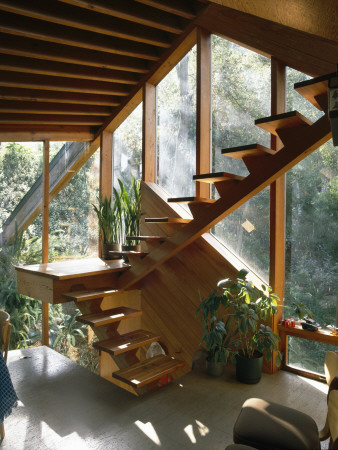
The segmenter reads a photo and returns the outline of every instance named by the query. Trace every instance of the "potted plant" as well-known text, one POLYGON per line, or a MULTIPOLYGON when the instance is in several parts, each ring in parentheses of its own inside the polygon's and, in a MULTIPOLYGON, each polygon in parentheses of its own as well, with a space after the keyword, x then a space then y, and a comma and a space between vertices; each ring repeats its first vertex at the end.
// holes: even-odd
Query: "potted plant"
POLYGON ((213 290, 209 297, 203 301, 200 296, 201 302, 196 312, 196 316, 200 316, 204 332, 201 339, 201 343, 204 343, 208 353, 207 360, 207 371, 210 375, 221 376, 224 370, 224 366, 227 361, 229 355, 229 351, 225 343, 227 332, 224 321, 219 318, 219 310, 221 303, 221 299, 217 294, 217 290, 213 290))
MULTIPOLYGON (((120 196, 122 204, 123 210, 124 236, 127 237, 140 236, 141 208, 141 197, 140 182, 133 176, 131 186, 129 192, 126 189, 122 181, 118 180, 120 187, 120 196)), ((124 243, 123 248, 125 250, 129 250, 140 251, 140 241, 135 239, 124 243)))
POLYGON ((110 251, 121 251, 122 216, 122 206, 119 194, 114 189, 114 202, 112 206, 111 197, 98 198, 98 206, 94 205, 93 206, 98 218, 100 234, 102 245, 102 259, 111 259, 110 251))
MULTIPOLYGON (((258 382, 261 378, 263 355, 267 361, 272 359, 274 351, 276 354, 276 364, 281 365, 281 354, 278 348, 279 336, 273 332, 269 326, 263 323, 267 321, 277 312, 278 296, 272 292, 272 288, 263 286, 261 290, 245 279, 249 271, 242 269, 235 280, 228 279, 222 280, 217 284, 217 290, 213 291, 207 300, 219 308, 221 304, 224 308, 223 318, 219 319, 224 323, 225 335, 223 342, 225 359, 230 356, 236 363, 236 376, 238 380, 250 384, 258 382)), ((203 301, 199 308, 204 309, 203 301)))

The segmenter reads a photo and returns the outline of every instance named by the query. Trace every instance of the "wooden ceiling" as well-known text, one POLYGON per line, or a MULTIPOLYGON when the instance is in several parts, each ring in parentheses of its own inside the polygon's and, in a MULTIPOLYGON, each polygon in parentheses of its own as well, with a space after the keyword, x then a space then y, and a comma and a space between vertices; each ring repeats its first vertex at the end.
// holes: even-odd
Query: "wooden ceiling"
MULTIPOLYGON (((111 131, 128 110, 123 106, 131 102, 140 102, 141 88, 146 80, 156 84, 177 62, 172 56, 189 38, 196 26, 276 58, 290 66, 314 76, 333 72, 338 59, 337 30, 337 0, 290 0, 296 13, 285 15, 284 1, 278 0, 255 2, 244 0, 182 0, 0 0, 0 141, 27 140, 92 140, 103 129, 111 131), (318 2, 325 7, 321 15, 318 11, 318 2)), ((186 44, 186 52, 193 45, 195 41, 186 44)))
POLYGON ((0 0, 0 129, 9 131, 26 130, 32 133, 46 131, 64 134, 75 133, 78 139, 91 139, 103 124, 180 37, 185 35, 191 24, 205 4, 197 0, 54 0, 0 0))

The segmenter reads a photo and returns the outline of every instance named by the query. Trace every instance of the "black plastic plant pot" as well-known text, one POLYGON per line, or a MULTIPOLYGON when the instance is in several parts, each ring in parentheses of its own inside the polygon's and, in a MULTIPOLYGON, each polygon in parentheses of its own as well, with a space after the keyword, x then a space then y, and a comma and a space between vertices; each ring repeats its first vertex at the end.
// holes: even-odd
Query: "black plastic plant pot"
POLYGON ((210 361, 207 360, 207 372, 209 375, 216 376, 222 376, 224 372, 224 365, 222 362, 218 362, 210 361))
POLYGON ((255 352, 253 358, 248 358, 242 355, 236 355, 236 376, 237 380, 243 383, 250 384, 255 384, 259 382, 261 378, 262 373, 263 361, 263 356, 260 352, 255 352))

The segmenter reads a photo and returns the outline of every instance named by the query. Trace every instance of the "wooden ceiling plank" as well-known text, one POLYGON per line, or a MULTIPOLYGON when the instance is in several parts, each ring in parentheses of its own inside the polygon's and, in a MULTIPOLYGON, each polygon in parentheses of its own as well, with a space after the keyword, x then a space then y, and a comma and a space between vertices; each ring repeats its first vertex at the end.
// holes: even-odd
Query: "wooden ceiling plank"
POLYGON ((100 82, 89 80, 81 80, 48 76, 42 76, 29 74, 25 74, 14 72, 0 71, 0 86, 16 87, 46 90, 62 91, 67 92, 79 92, 110 95, 123 96, 127 96, 130 92, 127 86, 123 85, 105 82, 100 82))
POLYGON ((46 91, 35 89, 28 89, 4 87, 0 87, 0 100, 7 100, 29 101, 40 102, 51 102, 60 103, 77 104, 90 105, 115 106, 120 105, 121 98, 107 95, 87 94, 88 93, 83 94, 66 92, 52 91, 46 91))
POLYGON ((54 114, 77 115, 88 115, 107 116, 111 114, 111 109, 107 107, 96 105, 72 105, 56 103, 25 102, 5 100, 0 102, 0 113, 9 113, 44 114, 54 114))
POLYGON ((81 49, 74 47, 59 45, 61 44, 48 43, 36 40, 3 34, 0 38, 0 53, 19 56, 28 57, 52 61, 91 66, 96 67, 141 73, 147 73, 148 69, 148 63, 142 60, 120 55, 112 55, 102 52, 98 52, 93 50, 81 49))
POLYGON ((190 20, 194 19, 195 15, 192 10, 188 8, 187 4, 181 0, 172 0, 168 1, 164 0, 135 0, 139 3, 142 3, 143 5, 147 5, 158 9, 162 11, 168 12, 190 20))
POLYGON ((101 34, 76 29, 61 25, 21 16, 14 14, 2 12, 0 19, 0 31, 8 34, 50 42, 100 51, 145 59, 155 61, 159 59, 159 51, 157 47, 137 42, 128 41, 124 39, 109 36, 99 35, 101 34))
POLYGON ((253 50, 266 56, 272 56, 290 66, 298 70, 313 76, 318 76, 334 71, 338 57, 338 47, 335 42, 321 38, 315 37, 304 32, 288 28, 282 25, 225 7, 214 4, 208 6, 196 20, 196 24, 212 32, 253 50))
POLYGON ((72 78, 110 82, 134 85, 139 82, 139 75, 130 72, 126 72, 110 69, 104 69, 59 62, 45 61, 32 58, 19 57, 14 55, 6 55, 6 58, 2 58, 0 61, 0 70, 11 71, 26 73, 72 78))
POLYGON ((35 114, 14 114, 8 113, 4 114, 0 113, 0 123, 13 124, 43 124, 60 125, 64 124, 81 125, 90 125, 88 126, 97 125, 101 125, 103 121, 102 118, 94 116, 86 116, 78 115, 68 116, 53 114, 55 115, 35 114))
POLYGON ((132 0, 110 0, 92 0, 89 2, 85 0, 58 0, 64 3, 79 7, 132 22, 159 29, 170 33, 179 34, 183 31, 182 27, 180 26, 176 17, 171 14, 153 8, 146 5, 137 4, 132 0))
POLYGON ((81 126, 57 125, 25 125, 25 130, 23 131, 21 125, 5 124, 7 125, 0 124, 0 142, 23 142, 42 141, 47 139, 51 141, 91 141, 93 138, 93 131, 90 127, 85 125, 81 126))
POLYGON ((128 22, 123 20, 101 14, 91 11, 80 11, 79 8, 69 5, 61 4, 52 0, 44 1, 27 2, 26 0, 0 0, 0 10, 20 15, 58 24, 102 34, 145 43, 165 48, 170 47, 170 39, 167 33, 147 27, 143 25, 135 24, 128 26, 128 22))

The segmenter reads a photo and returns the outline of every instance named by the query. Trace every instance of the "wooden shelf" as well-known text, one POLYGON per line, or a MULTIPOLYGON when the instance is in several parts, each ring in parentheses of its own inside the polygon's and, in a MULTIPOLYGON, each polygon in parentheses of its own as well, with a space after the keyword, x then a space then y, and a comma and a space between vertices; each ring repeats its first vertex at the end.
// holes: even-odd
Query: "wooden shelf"
POLYGON ((104 351, 114 356, 118 355, 151 343, 159 340, 161 336, 152 333, 148 331, 139 329, 113 338, 97 342, 92 345, 99 350, 104 351))
POLYGON ((297 325, 293 328, 286 327, 278 324, 278 329, 280 333, 288 336, 292 336, 304 339, 325 343, 329 344, 338 345, 338 336, 335 336, 328 331, 319 329, 320 330, 312 332, 307 330, 303 330, 301 326, 297 325))
POLYGON ((165 355, 159 355, 161 356, 156 356, 147 360, 133 365, 112 374, 114 377, 136 388, 139 388, 160 379, 164 376, 171 373, 184 366, 184 362, 165 355))
POLYGON ((77 321, 89 325, 93 327, 97 327, 105 325, 127 319, 139 316, 142 314, 142 311, 122 306, 97 313, 88 314, 77 317, 77 321))
POLYGON ((221 154, 240 160, 246 157, 263 156, 276 154, 276 151, 256 143, 257 144, 251 144, 237 147, 222 149, 221 154))
POLYGON ((128 236, 127 235, 126 240, 132 240, 143 241, 147 243, 150 243, 163 242, 167 239, 166 237, 156 236, 137 236, 131 237, 133 236, 128 236))
POLYGON ((231 180, 242 181, 245 177, 229 173, 221 172, 215 172, 217 173, 213 173, 198 175, 194 175, 193 178, 194 181, 197 181, 209 183, 213 183, 231 180))
POLYGON ((113 295, 117 295, 123 293, 124 291, 123 290, 119 290, 107 288, 102 288, 100 289, 92 290, 88 290, 69 292, 65 294, 62 294, 62 297, 70 301, 78 302, 81 301, 95 300, 98 299, 113 295))
POLYGON ((185 204, 200 203, 211 204, 215 202, 216 200, 208 198, 194 197, 179 197, 177 198, 168 198, 168 203, 178 203, 185 204))
POLYGON ((191 222, 192 219, 182 218, 175 218, 164 217, 160 218, 146 218, 145 221, 147 223, 160 223, 179 224, 186 224, 190 222, 191 222))
POLYGON ((328 80, 336 75, 335 73, 331 73, 323 76, 297 83, 295 83, 294 88, 296 91, 312 104, 320 110, 323 110, 322 106, 318 102, 318 98, 324 95, 327 95, 328 87, 328 80))
POLYGON ((268 117, 267 118, 257 119, 254 124, 265 130, 271 133, 271 134, 278 135, 277 130, 287 129, 289 128, 293 128, 306 125, 312 125, 313 123, 303 115, 296 111, 292 111, 286 113, 268 117))

